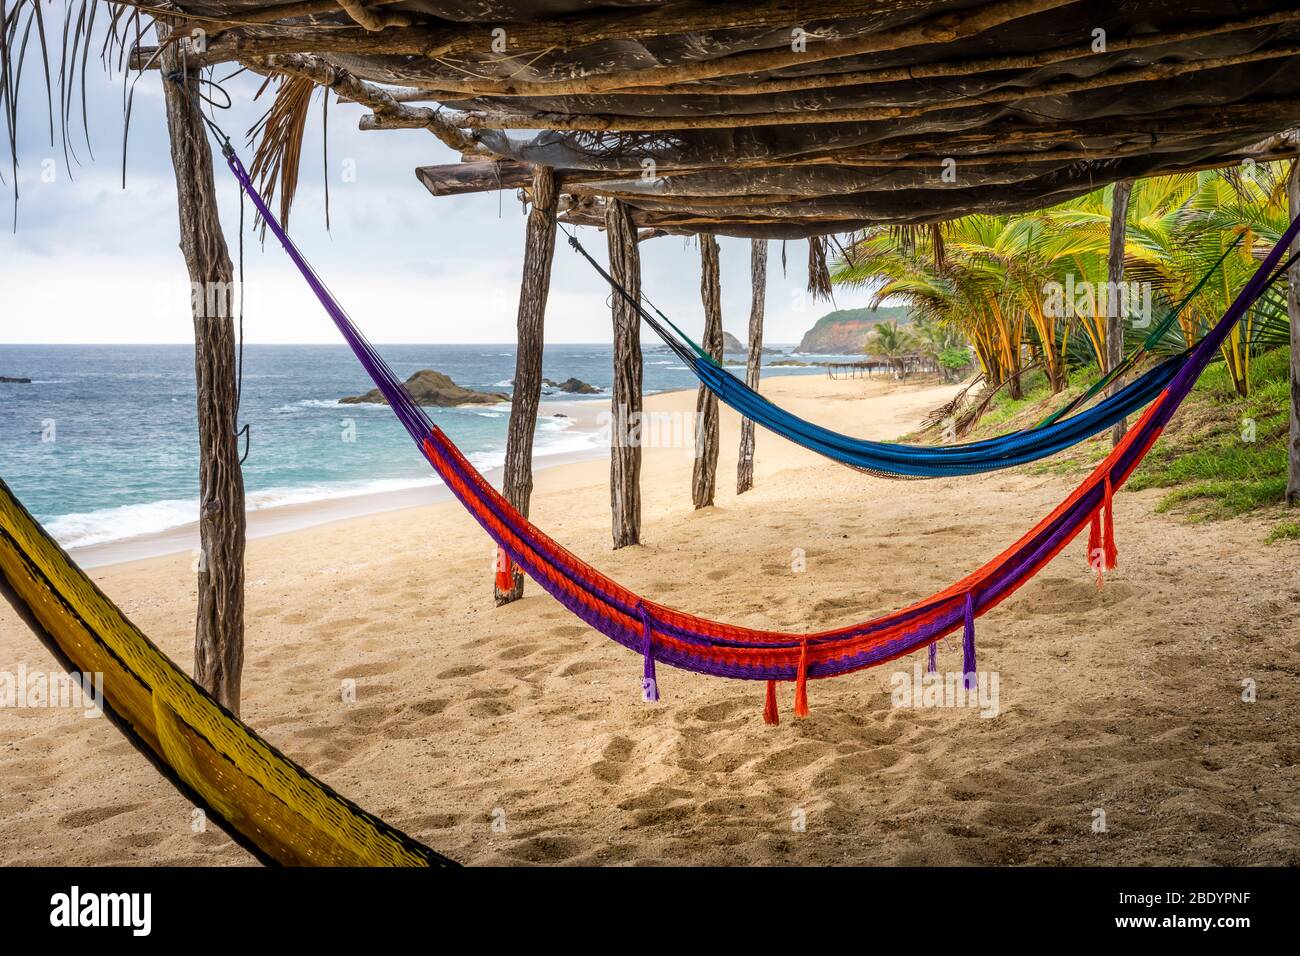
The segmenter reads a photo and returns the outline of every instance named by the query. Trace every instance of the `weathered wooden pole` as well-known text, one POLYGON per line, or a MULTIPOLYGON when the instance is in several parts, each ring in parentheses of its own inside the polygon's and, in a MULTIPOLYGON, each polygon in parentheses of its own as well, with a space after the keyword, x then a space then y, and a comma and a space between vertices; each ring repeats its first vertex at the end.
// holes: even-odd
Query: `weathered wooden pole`
MULTIPOLYGON (((713 505, 716 485, 716 475, 719 452, 719 410, 717 397, 701 384, 697 392, 695 436, 696 440, 692 484, 692 495, 695 508, 699 509, 713 505)), ((705 315, 705 322, 701 346, 720 365, 723 359, 723 341, 720 297, 719 248, 716 237, 702 233, 699 237, 702 265, 701 292, 705 315)))
MULTIPOLYGON (((542 381, 543 323, 549 288, 556 229, 557 190, 553 170, 541 166, 534 177, 531 190, 532 205, 527 221, 524 260, 517 316, 517 351, 503 482, 503 494, 522 515, 528 516, 533 481, 532 451, 542 381)), ((503 590, 500 572, 494 582, 494 598, 498 606, 519 599, 523 590, 523 574, 517 568, 499 565, 498 571, 507 572, 513 585, 503 590)))
MULTIPOLYGON (((1115 367, 1123 360, 1125 315, 1122 306, 1126 298, 1119 294, 1124 278, 1124 261, 1126 242, 1127 210, 1134 180, 1122 180, 1115 183, 1111 214, 1108 261, 1107 327, 1106 340, 1106 372, 1115 367)), ((1124 418, 1113 424, 1111 433, 1112 445, 1117 445, 1127 432, 1127 423, 1124 418)), ((1122 381, 1116 380, 1107 391, 1112 396, 1123 387, 1122 381)))
MULTIPOLYGON (((640 317, 636 309, 622 295, 615 293, 612 298, 613 346, 613 387, 611 401, 610 489, 613 545, 615 549, 639 543, 641 508, 640 486, 643 367, 640 340, 640 317)), ((611 276, 635 298, 640 298, 640 262, 637 230, 624 203, 615 199, 607 205, 606 228, 611 276)))
POLYGON ((164 55, 164 88, 167 123, 178 197, 180 244, 191 282, 199 446, 200 538, 194 672, 196 680, 230 711, 239 714, 243 657, 245 502, 237 432, 237 368, 233 309, 233 269, 219 220, 210 148, 201 115, 197 71, 181 72, 173 44, 164 55))
MULTIPOLYGON (((751 307, 748 330, 748 354, 746 372, 746 383, 752 389, 758 390, 761 365, 768 246, 767 240, 755 239, 751 241, 751 284, 752 288, 751 307)), ((737 495, 742 494, 753 487, 753 466, 755 447, 755 424, 750 418, 742 418, 737 477, 737 495)))
MULTIPOLYGON (((1288 479, 1286 491, 1286 501, 1289 506, 1300 504, 1300 262, 1288 271, 1288 285, 1287 304, 1290 329, 1290 423, 1288 453, 1288 479)), ((1293 161, 1288 181, 1288 203, 1291 220, 1300 217, 1300 158, 1293 161)), ((1293 243, 1293 252, 1300 251, 1300 239, 1293 243)))

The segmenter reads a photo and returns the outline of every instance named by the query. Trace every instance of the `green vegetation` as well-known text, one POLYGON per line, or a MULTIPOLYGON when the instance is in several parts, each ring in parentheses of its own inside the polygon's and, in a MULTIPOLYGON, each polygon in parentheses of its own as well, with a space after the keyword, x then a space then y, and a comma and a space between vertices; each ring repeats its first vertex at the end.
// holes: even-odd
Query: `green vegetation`
MULTIPOLYGON (((969 389, 928 425, 954 417, 966 441, 1032 427, 1096 381, 1113 315, 1125 317, 1123 352, 1149 358, 1182 352, 1215 325, 1289 222, 1287 195, 1290 161, 1138 179, 1132 188, 1124 235, 1124 286, 1110 289, 1108 279, 1114 185, 1047 209, 1016 215, 975 215, 923 227, 871 227, 858 233, 832 268, 833 282, 871 290, 876 301, 906 301, 914 316, 908 331, 939 328, 956 337, 930 352, 939 362, 957 342, 970 343, 981 373, 984 390, 969 389)), ((1159 511, 1176 511, 1195 520, 1222 518, 1277 505, 1284 500, 1287 472, 1289 322, 1284 281, 1270 286, 1227 335, 1211 365, 1126 486, 1129 490, 1162 489, 1159 511)), ((1110 451, 1108 433, 1028 468, 1034 473, 1069 474, 1088 469, 1110 451)), ((888 329, 874 336, 884 355, 899 350, 888 329)), ((1269 540, 1295 537, 1296 521, 1278 525, 1269 540)))
POLYGON ((1295 540, 1300 539, 1300 522, 1292 521, 1284 521, 1271 531, 1265 540, 1270 543, 1282 540, 1295 540))
POLYGON ((819 318, 813 327, 815 329, 837 324, 862 322, 869 323, 876 323, 888 321, 904 324, 910 320, 912 310, 906 306, 881 306, 873 309, 869 307, 835 310, 819 318))
POLYGON ((1202 518, 1227 517, 1283 501, 1286 486, 1288 418, 1288 350, 1276 349, 1258 355, 1252 364, 1250 397, 1239 397, 1230 365, 1221 362, 1208 369, 1179 413, 1128 484, 1131 489, 1172 488, 1161 502, 1158 511, 1180 510, 1202 518))
MULTIPOLYGON (((876 301, 906 301, 917 325, 927 322, 952 330, 973 347, 985 382, 1017 399, 1024 398, 1024 376, 1043 368, 1053 393, 1065 389, 1072 369, 1105 356, 1109 316, 1126 316, 1125 351, 1145 343, 1151 351, 1180 351, 1218 320, 1288 222, 1286 184, 1290 163, 1281 162, 1141 179, 1134 185, 1127 214, 1124 285, 1113 290, 1108 282, 1113 185, 1048 209, 1019 215, 975 215, 923 227, 878 226, 861 231, 833 266, 833 282, 871 290, 876 301)), ((1285 286, 1273 286, 1247 314, 1220 347, 1233 391, 1245 398, 1254 379, 1250 365, 1255 355, 1286 341, 1285 286)))
MULTIPOLYGON (((1250 366, 1250 396, 1242 399, 1228 363, 1219 362, 1208 369, 1127 485, 1125 490, 1168 489, 1156 509, 1163 512, 1179 512, 1197 521, 1224 518, 1282 503, 1286 487, 1289 389, 1287 348, 1277 348, 1256 355, 1250 366)), ((1061 393, 1053 396, 1046 376, 1038 371, 1025 376, 1023 397, 1019 401, 999 393, 968 440, 974 440, 1033 425, 1047 413, 1082 392, 1097 375, 1095 366, 1075 370, 1061 393)), ((1032 473, 1076 476, 1088 471, 1110 451, 1109 434, 1104 433, 1050 460, 1029 467, 1032 473)), ((1269 536, 1270 542, 1300 537, 1300 523, 1285 520, 1269 536)))

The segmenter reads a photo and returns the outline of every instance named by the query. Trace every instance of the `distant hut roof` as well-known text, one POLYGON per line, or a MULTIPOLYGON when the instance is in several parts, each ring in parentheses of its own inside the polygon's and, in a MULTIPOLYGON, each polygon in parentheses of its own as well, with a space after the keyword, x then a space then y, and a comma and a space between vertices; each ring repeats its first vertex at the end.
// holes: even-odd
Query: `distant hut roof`
POLYGON ((1118 179, 1295 154, 1295 141, 1268 137, 1300 124, 1300 10, 1294 2, 1250 0, 1086 0, 869 0, 865 2, 497 0, 404 0, 396 3, 312 0, 269 8, 259 0, 182 4, 188 14, 232 22, 224 32, 207 20, 207 62, 240 60, 258 69, 309 77, 373 108, 363 128, 428 127, 464 153, 463 165, 421 168, 420 177, 435 195, 525 185, 535 164, 556 168, 569 222, 603 224, 602 204, 612 196, 627 201, 638 227, 774 238, 813 236, 876 225, 925 223, 979 211, 1010 212, 1042 207, 1118 179))

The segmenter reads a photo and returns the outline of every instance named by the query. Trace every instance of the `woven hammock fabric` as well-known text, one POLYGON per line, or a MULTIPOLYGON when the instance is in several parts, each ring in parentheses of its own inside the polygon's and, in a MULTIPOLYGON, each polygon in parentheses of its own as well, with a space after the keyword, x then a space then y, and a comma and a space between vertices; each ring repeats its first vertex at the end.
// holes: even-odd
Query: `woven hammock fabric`
POLYGON ((0 589, 68 673, 103 675, 103 712, 141 753, 198 808, 262 862, 290 865, 371 866, 448 866, 454 863, 345 799, 266 742, 188 677, 106 597, 23 507, 4 482, 0 480, 0 589))
POLYGON ((655 661, 706 674, 752 680, 797 680, 796 713, 800 712, 800 694, 807 679, 832 677, 883 663, 924 648, 957 629, 965 628, 965 673, 974 671, 974 619, 1007 599, 1065 547, 1087 525, 1091 524, 1090 554, 1100 554, 1104 568, 1115 566, 1110 499, 1147 453, 1228 332, 1265 288, 1270 273, 1300 228, 1300 220, 1293 222, 1216 326, 1185 357, 1162 392, 1108 457, 1055 509, 997 557, 942 592, 880 618, 832 630, 799 634, 751 629, 699 617, 646 600, 573 555, 521 515, 477 471, 414 401, 314 272, 272 214, 231 148, 224 149, 230 168, 392 408, 438 474, 506 555, 548 592, 594 629, 645 657, 647 679, 653 679, 655 661))
MULTIPOLYGON (((863 440, 833 431, 799 417, 778 406, 719 365, 665 317, 651 313, 604 269, 573 236, 569 243, 607 281, 615 294, 624 298, 709 391, 733 409, 780 436, 839 463, 884 478, 931 478, 975 474, 1011 467, 1046 458, 1102 432, 1140 410, 1162 393, 1187 358, 1187 351, 1164 360, 1120 390, 1089 408, 1057 421, 1060 416, 1099 391, 1113 375, 1108 375, 1073 404, 1035 427, 976 442, 950 445, 924 446, 863 440)), ((1221 263, 1221 258, 1183 302, 1159 323, 1165 329, 1221 263)))

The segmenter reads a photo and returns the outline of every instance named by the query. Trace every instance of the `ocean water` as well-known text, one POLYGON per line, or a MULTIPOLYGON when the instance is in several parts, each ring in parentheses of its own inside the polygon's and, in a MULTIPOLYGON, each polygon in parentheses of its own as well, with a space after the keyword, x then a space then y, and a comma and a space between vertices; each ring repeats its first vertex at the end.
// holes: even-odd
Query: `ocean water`
MULTIPOLYGON (((0 346, 0 375, 31 378, 32 384, 0 384, 0 476, 64 547, 80 547, 163 531, 196 521, 198 492, 193 351, 192 346, 0 346)), ((372 384, 346 346, 249 346, 245 348, 240 422, 252 425, 244 476, 249 510, 439 483, 422 456, 386 405, 339 405, 338 398, 370 391, 372 384)), ((464 387, 509 394, 515 359, 514 345, 385 345, 380 351, 402 379, 423 367, 443 371, 464 387)), ((426 409, 482 471, 504 462, 509 405, 426 409)), ((606 398, 612 381, 610 345, 547 345, 543 375, 559 382, 573 376, 601 388, 606 398)), ((574 428, 572 420, 548 416, 544 404, 535 439, 536 463, 558 454, 598 453, 600 437, 574 428)), ((670 352, 647 349, 644 359, 646 393, 695 387, 697 381, 670 352)), ((542 400, 575 401, 583 397, 553 392, 542 400)), ((815 374, 817 369, 780 368, 772 373, 815 374)))

